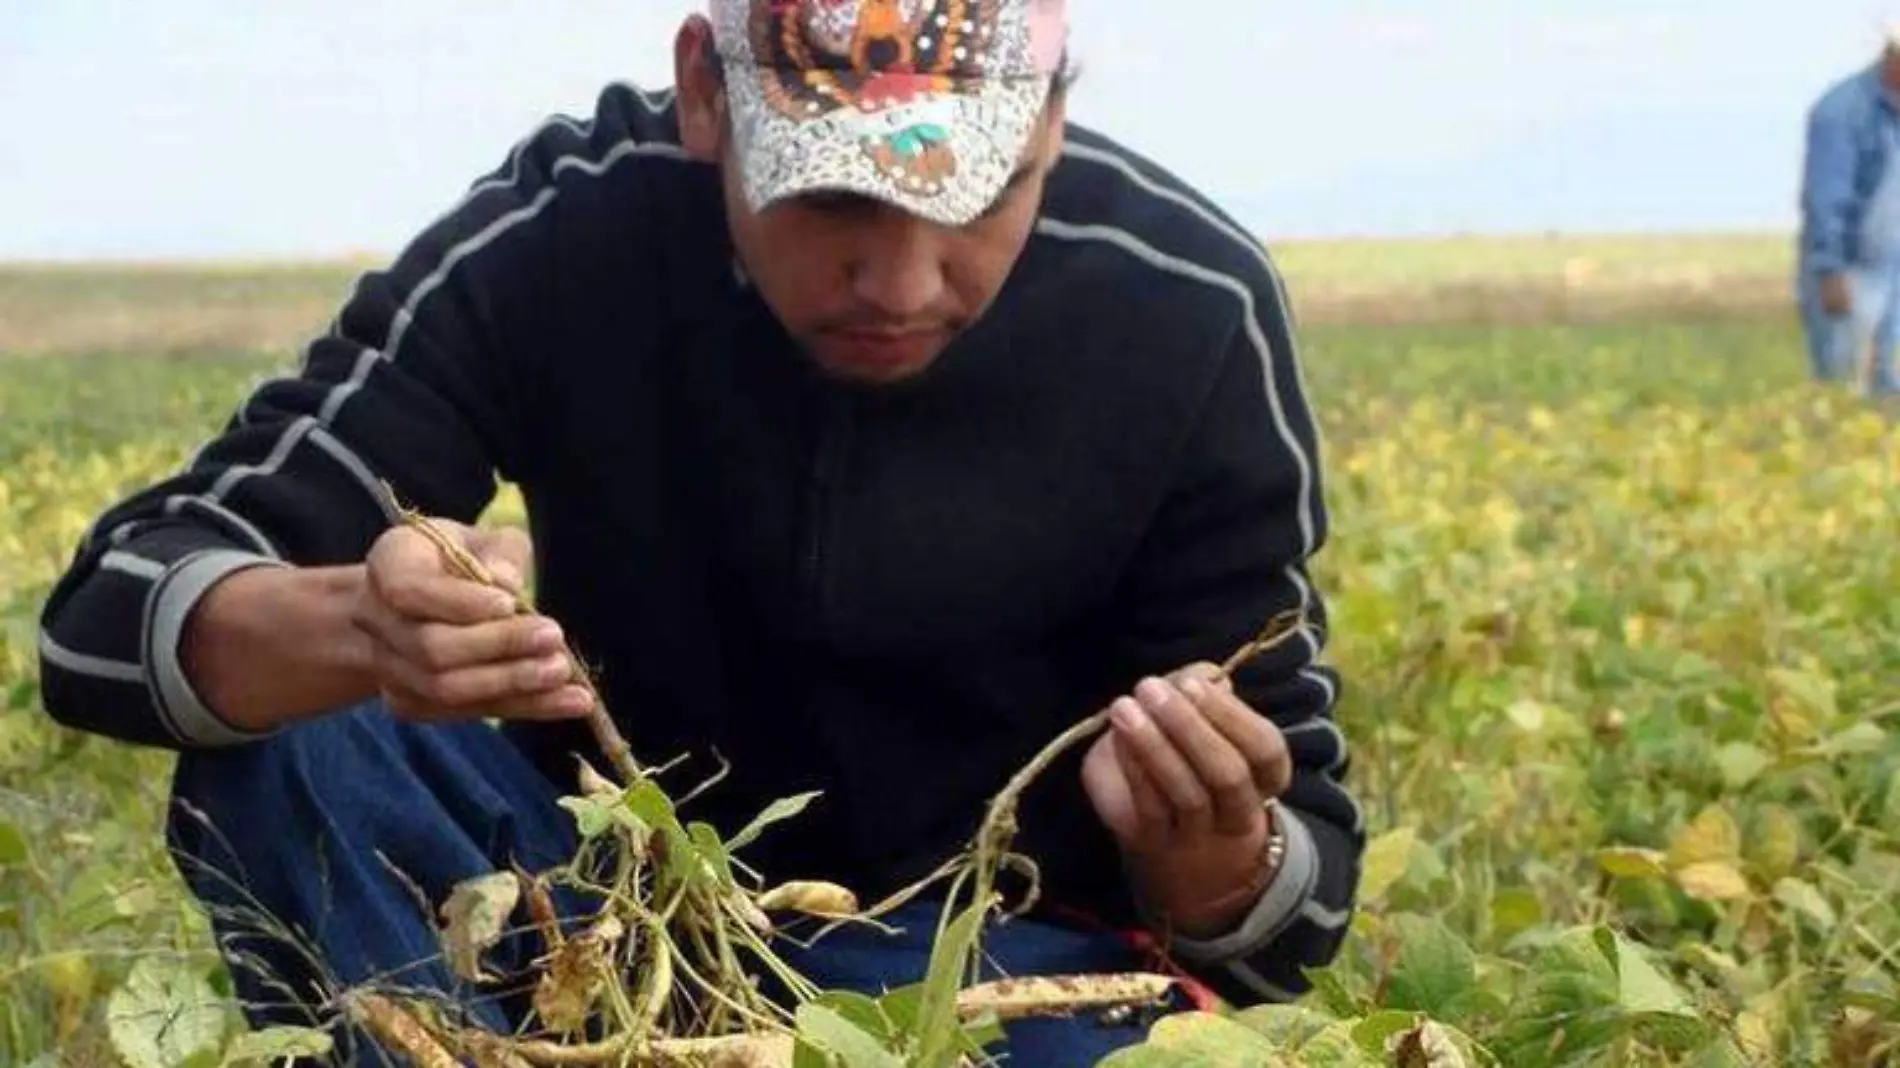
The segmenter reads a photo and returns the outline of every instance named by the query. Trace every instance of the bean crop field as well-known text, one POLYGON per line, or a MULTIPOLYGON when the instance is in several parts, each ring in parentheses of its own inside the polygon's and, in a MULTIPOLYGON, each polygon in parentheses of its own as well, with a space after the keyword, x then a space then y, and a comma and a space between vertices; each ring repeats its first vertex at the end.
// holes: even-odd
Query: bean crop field
MULTIPOLYGON (((1350 785, 1366 805, 1373 839, 1349 947, 1301 1005, 1163 1022, 1147 1046, 1111 1059, 1127 1065, 1877 1065, 1900 1049, 1900 452, 1900 430, 1849 391, 1811 385, 1771 243, 1666 248, 1631 242, 1528 259, 1463 246, 1396 257, 1375 246, 1284 254, 1301 315, 1305 376, 1321 420, 1331 535, 1315 571, 1333 614, 1331 655, 1347 681, 1340 722, 1354 749, 1350 785)), ((267 1061, 310 1035, 245 1036, 222 965, 163 848, 168 757, 62 731, 38 710, 36 616, 49 586, 102 505, 183 463, 258 378, 293 367, 298 339, 326 321, 351 278, 347 269, 0 269, 0 1064, 199 1068, 267 1061)), ((493 517, 519 518, 511 493, 493 517)))

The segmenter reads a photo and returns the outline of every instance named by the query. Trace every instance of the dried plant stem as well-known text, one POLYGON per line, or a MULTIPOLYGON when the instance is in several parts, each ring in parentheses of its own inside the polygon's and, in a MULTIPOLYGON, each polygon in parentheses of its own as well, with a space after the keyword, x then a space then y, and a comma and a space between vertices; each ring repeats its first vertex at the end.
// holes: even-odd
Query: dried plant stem
POLYGON ((441 1045, 415 1017, 396 1003, 374 993, 354 992, 345 999, 345 1010, 354 1022, 368 1030, 382 1044, 401 1051, 419 1068, 461 1068, 453 1055, 441 1045))
MULTIPOLYGON (((449 571, 458 577, 484 584, 509 593, 514 597, 518 614, 533 615, 536 610, 523 592, 509 589, 477 557, 446 534, 425 516, 401 504, 391 487, 384 483, 383 488, 389 503, 404 525, 416 530, 438 548, 449 571)), ((574 669, 574 681, 586 689, 594 699, 587 721, 597 743, 625 784, 637 781, 645 774, 613 720, 591 670, 570 645, 566 652, 574 669)))

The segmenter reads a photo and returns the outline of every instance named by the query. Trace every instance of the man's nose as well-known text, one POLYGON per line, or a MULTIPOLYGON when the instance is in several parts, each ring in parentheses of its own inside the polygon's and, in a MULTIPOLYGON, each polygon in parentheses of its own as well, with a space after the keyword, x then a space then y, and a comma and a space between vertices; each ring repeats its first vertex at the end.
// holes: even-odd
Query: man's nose
POLYGON ((917 318, 939 303, 947 283, 943 258, 943 243, 934 226, 906 213, 890 211, 867 229, 852 266, 851 283, 857 300, 893 318, 917 318))

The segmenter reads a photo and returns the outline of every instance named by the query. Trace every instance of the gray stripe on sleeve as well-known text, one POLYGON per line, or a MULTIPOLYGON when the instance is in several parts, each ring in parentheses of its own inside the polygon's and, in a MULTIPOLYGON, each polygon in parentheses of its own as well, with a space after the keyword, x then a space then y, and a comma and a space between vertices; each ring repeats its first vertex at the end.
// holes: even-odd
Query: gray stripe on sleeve
POLYGON ((254 740, 262 735, 234 728, 206 704, 189 681, 180 658, 180 647, 187 618, 205 593, 220 580, 237 571, 254 566, 286 566, 268 557, 236 550, 218 549, 191 554, 178 562, 154 588, 147 615, 146 658, 162 715, 183 743, 205 747, 230 746, 254 740))
POLYGON ((1242 958, 1266 946, 1297 916, 1314 891, 1318 881, 1319 857, 1317 846, 1304 822, 1289 808, 1281 804, 1274 809, 1274 817, 1286 830, 1286 851, 1278 873, 1249 914, 1233 932, 1213 939, 1199 940, 1176 936, 1170 940, 1170 946, 1183 962, 1204 965, 1228 963, 1242 958))

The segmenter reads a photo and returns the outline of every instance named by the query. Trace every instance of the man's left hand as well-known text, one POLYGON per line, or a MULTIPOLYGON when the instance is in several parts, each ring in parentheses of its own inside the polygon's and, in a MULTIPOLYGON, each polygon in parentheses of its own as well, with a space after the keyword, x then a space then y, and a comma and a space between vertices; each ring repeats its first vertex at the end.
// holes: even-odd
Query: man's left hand
POLYGON ((1279 728, 1240 699, 1213 665, 1196 664, 1162 678, 1149 678, 1108 708, 1112 726, 1092 747, 1083 762, 1083 782, 1097 812, 1119 842, 1146 901, 1176 933, 1190 938, 1215 936, 1238 925, 1271 880, 1266 847, 1271 829, 1265 802, 1282 794, 1291 779, 1291 759, 1279 728))

